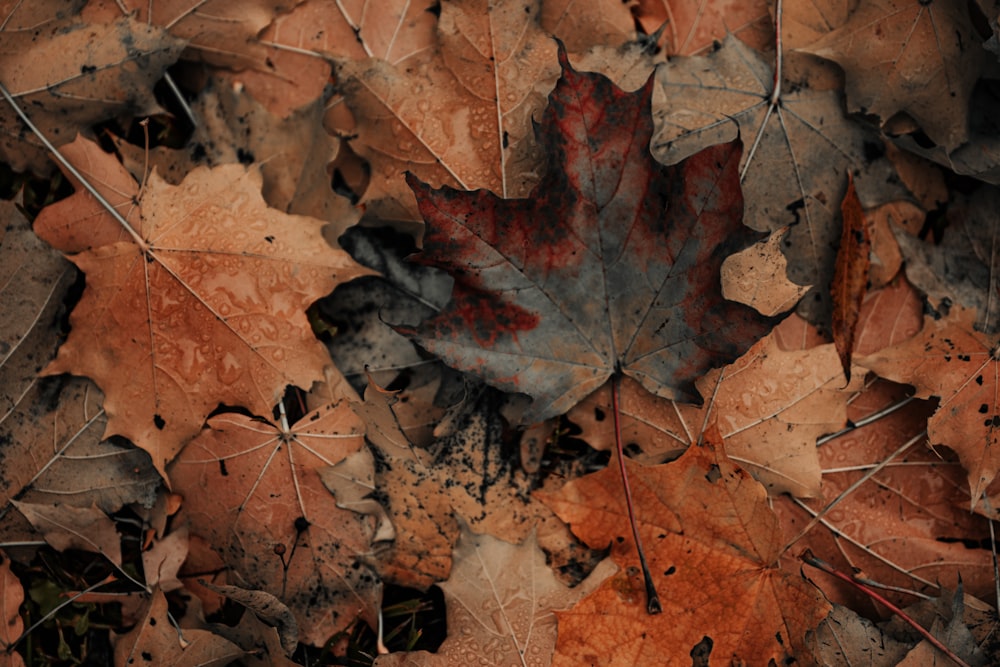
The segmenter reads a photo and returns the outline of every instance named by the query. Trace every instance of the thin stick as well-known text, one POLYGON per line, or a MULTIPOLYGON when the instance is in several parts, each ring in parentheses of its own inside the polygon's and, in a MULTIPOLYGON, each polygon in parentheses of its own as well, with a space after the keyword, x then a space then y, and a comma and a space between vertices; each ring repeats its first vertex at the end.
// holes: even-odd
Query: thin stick
POLYGON ((620 380, 618 374, 614 374, 612 381, 612 397, 614 420, 616 451, 619 467, 624 489, 628 516, 640 562, 644 579, 647 601, 647 613, 651 615, 662 613, 662 607, 647 563, 639 533, 625 462, 622 440, 620 418, 619 386, 620 380))
POLYGON ((966 662, 954 653, 927 630, 911 618, 901 609, 885 598, 876 591, 868 587, 813 555, 811 551, 807 549, 801 556, 802 560, 808 564, 848 583, 886 607, 904 621, 910 625, 928 641, 956 664, 962 667, 970 667, 966 662))

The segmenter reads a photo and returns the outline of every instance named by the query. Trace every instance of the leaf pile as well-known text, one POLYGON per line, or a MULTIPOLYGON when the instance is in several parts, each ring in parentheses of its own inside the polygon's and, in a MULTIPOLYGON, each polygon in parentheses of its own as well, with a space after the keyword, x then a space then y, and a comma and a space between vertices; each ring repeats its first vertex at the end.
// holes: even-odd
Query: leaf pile
POLYGON ((160 2, 0 2, 0 307, 0 592, 5 663, 466 665, 523 662, 535 665, 776 664, 855 664, 854 645, 876 646, 870 665, 921 664, 944 658, 858 588, 814 566, 821 561, 868 583, 972 666, 998 661, 991 536, 1000 503, 998 179, 997 4, 871 0, 843 3, 641 0, 580 3, 538 0, 160 2), (618 428, 640 536, 666 611, 649 616, 617 461, 618 428), (439 583, 447 618, 427 621, 421 596, 439 583))

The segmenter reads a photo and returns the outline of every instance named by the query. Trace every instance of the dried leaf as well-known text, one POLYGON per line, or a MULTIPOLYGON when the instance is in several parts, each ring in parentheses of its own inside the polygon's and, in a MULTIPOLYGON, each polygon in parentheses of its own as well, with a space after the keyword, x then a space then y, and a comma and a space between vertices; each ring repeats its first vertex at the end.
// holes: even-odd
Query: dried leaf
POLYGON ((851 361, 861 307, 868 289, 868 281, 871 262, 870 256, 872 244, 869 224, 854 187, 853 179, 849 178, 847 191, 841 205, 843 224, 840 246, 838 251, 831 290, 833 294, 833 320, 832 333, 845 375, 849 383, 851 376, 851 361))
MULTIPOLYGON (((46 137, 58 146, 72 140, 77 133, 100 121, 111 118, 125 111, 147 114, 159 109, 152 94, 152 85, 180 55, 184 42, 169 36, 166 32, 133 17, 121 17, 115 21, 97 25, 69 21, 38 30, 35 26, 18 31, 8 28, 0 33, 0 80, 46 137)), ((0 136, 0 159, 18 171, 29 170, 43 173, 52 169, 47 152, 5 101, 0 107, 0 125, 6 129, 0 136)))
POLYGON ((914 3, 903 0, 861 0, 847 22, 803 50, 835 61, 843 67, 847 75, 846 89, 849 111, 876 115, 885 123, 902 111, 911 116, 934 142, 950 151, 967 140, 968 104, 982 61, 981 42, 963 3, 914 3))
POLYGON ((542 119, 540 134, 551 157, 550 169, 530 199, 503 200, 486 191, 460 192, 447 187, 437 191, 409 176, 428 227, 419 261, 448 269, 457 278, 449 307, 416 329, 405 329, 424 347, 458 369, 475 373, 503 390, 530 394, 535 400, 521 419, 527 424, 561 414, 605 382, 617 370, 640 381, 649 392, 700 403, 693 381, 707 369, 732 360, 770 329, 772 322, 748 308, 722 299, 719 272, 723 257, 747 245, 754 235, 741 224, 742 200, 737 170, 741 149, 739 143, 711 147, 674 167, 661 167, 647 152, 653 124, 648 114, 653 81, 633 95, 620 90, 603 76, 575 72, 562 53, 563 73, 542 119))
POLYGON ((25 667, 20 654, 6 649, 19 639, 25 625, 20 615, 20 606, 24 600, 24 591, 18 579, 10 570, 10 559, 0 550, 0 597, 0 612, 2 616, 0 623, 0 646, 3 650, 0 654, 0 664, 4 667, 25 667))
POLYGON ((206 539, 235 573, 240 587, 268 592, 286 604, 296 616, 303 642, 320 645, 360 616, 374 622, 381 587, 366 563, 370 557, 372 525, 362 516, 336 507, 335 500, 320 481, 319 470, 338 462, 362 446, 362 424, 345 403, 312 411, 288 430, 238 414, 220 415, 209 420, 209 428, 186 447, 169 470, 177 492, 184 496, 185 515, 189 518, 192 532, 206 539))
POLYGON ((774 42, 774 36, 769 13, 769 3, 762 0, 722 0, 715 2, 705 2, 701 0, 639 0, 635 13, 638 22, 650 36, 663 26, 662 47, 668 56, 699 54, 712 49, 714 43, 732 34, 755 49, 764 50, 774 42))
POLYGON ((611 544, 612 557, 622 570, 570 611, 558 613, 559 638, 553 666, 589 664, 600 665, 684 664, 691 659, 691 651, 708 636, 712 654, 752 665, 795 659, 807 665, 811 658, 803 638, 828 614, 829 606, 818 591, 800 577, 777 569, 781 535, 777 518, 768 507, 766 491, 715 448, 691 446, 678 461, 648 468, 626 461, 641 536, 654 582, 663 595, 664 614, 648 616, 617 465, 569 483, 559 493, 544 498, 559 516, 571 524, 575 533, 593 546, 611 544))
POLYGON ((80 508, 61 505, 37 504, 26 503, 10 500, 9 502, 21 512, 52 547, 57 550, 78 549, 103 555, 120 568, 122 561, 120 538, 113 522, 105 513, 95 506, 80 508))
POLYGON ((262 590, 248 590, 236 586, 222 585, 214 585, 201 580, 202 585, 246 607, 261 619, 276 626, 278 631, 281 645, 286 655, 290 657, 298 645, 298 629, 296 620, 290 609, 275 596, 262 590))
POLYGON ((559 582, 549 568, 533 534, 519 547, 488 536, 474 534, 464 527, 454 552, 455 565, 448 580, 440 584, 445 594, 449 635, 435 654, 425 652, 401 653, 377 657, 375 667, 463 667, 474 664, 549 664, 556 641, 556 612, 568 609, 613 573, 614 567, 607 559, 581 585, 571 589, 559 582))
POLYGON ((127 634, 113 636, 115 665, 152 664, 171 665, 175 667, 196 667, 223 666, 243 656, 243 651, 230 641, 209 631, 200 629, 186 629, 181 631, 170 621, 166 599, 161 590, 156 589, 150 599, 138 625, 127 634))
POLYGON ((726 258, 721 267, 722 293, 726 299, 750 306, 765 316, 775 316, 794 307, 811 286, 797 285, 789 280, 786 273, 787 261, 782 252, 781 246, 788 230, 784 229, 774 231, 768 238, 726 258))
POLYGON ((917 397, 939 396, 942 402, 928 423, 928 433, 931 445, 943 444, 955 450, 967 472, 973 506, 1000 471, 1000 368, 996 351, 998 345, 997 336, 980 333, 974 328, 975 312, 956 306, 948 315, 939 319, 927 315, 920 334, 904 342, 855 361, 887 379, 914 384, 917 397))
MULTIPOLYGON (((303 311, 311 302, 330 291, 337 282, 370 273, 342 252, 331 249, 321 237, 322 221, 268 210, 260 196, 260 174, 237 165, 223 165, 213 170, 195 169, 179 187, 169 186, 153 173, 141 193, 136 183, 110 201, 114 205, 126 203, 130 227, 124 230, 105 212, 91 220, 92 196, 78 192, 56 211, 45 209, 36 223, 36 232, 64 252, 79 252, 70 258, 87 274, 87 287, 71 318, 72 332, 45 374, 70 373, 89 376, 104 390, 108 424, 105 435, 123 435, 150 453, 160 474, 188 439, 198 432, 205 418, 218 404, 243 405, 258 414, 268 414, 288 384, 306 387, 321 378, 328 356, 313 334, 303 311), (78 240, 84 227, 105 239, 125 236, 129 239, 82 251, 78 240)), ((89 144, 86 161, 116 174, 114 158, 89 144)))

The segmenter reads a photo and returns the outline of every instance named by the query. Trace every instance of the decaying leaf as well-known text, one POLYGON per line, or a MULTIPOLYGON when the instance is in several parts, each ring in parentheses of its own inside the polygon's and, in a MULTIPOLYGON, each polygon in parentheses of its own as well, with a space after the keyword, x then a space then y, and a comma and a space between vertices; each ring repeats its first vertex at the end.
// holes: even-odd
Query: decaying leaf
POLYGON ((624 93, 603 76, 575 72, 562 53, 563 72, 542 119, 540 135, 550 159, 549 171, 530 199, 504 200, 487 191, 461 192, 448 188, 436 190, 410 176, 427 227, 420 261, 447 269, 456 277, 451 303, 443 312, 410 331, 424 347, 454 367, 475 373, 505 391, 528 393, 535 400, 522 418, 526 423, 560 415, 619 371, 641 382, 648 391, 672 398, 701 402, 693 383, 704 370, 732 360, 768 331, 772 322, 745 306, 722 299, 718 269, 724 257, 753 241, 753 234, 742 225, 742 196, 738 181, 739 143, 712 147, 673 167, 662 167, 650 157, 652 79, 635 94, 624 93))
POLYGON ((636 15, 638 21, 650 36, 662 28, 661 44, 668 55, 695 55, 711 49, 715 43, 732 34, 752 47, 763 50, 774 40, 769 11, 769 4, 761 0, 725 0, 709 3, 702 0, 639 0, 636 15))
POLYGON ((797 285, 789 280, 786 273, 787 261, 782 252, 781 246, 788 229, 775 230, 768 238, 726 258, 721 267, 722 293, 726 299, 750 306, 765 316, 774 316, 785 312, 794 307, 811 286, 797 285))
POLYGON ((781 534, 777 518, 768 507, 766 490, 738 468, 715 446, 690 447, 676 462, 646 468, 627 460, 640 534, 654 580, 664 608, 662 614, 649 616, 616 465, 567 484, 560 492, 543 498, 561 518, 570 523, 575 533, 592 546, 611 544, 611 555, 621 571, 571 610, 558 613, 559 637, 553 666, 606 665, 687 664, 693 649, 707 639, 711 655, 752 665, 795 660, 809 665, 811 657, 803 638, 826 616, 830 608, 819 592, 799 576, 778 569, 781 534))
POLYGON ((940 405, 928 422, 928 434, 931 445, 946 445, 955 451, 967 471, 973 506, 1000 471, 1000 356, 997 352, 998 338, 975 330, 976 312, 956 305, 946 317, 925 317, 923 328, 918 336, 856 361, 887 379, 914 384, 918 398, 941 397, 940 405))
POLYGON ((358 139, 351 145, 372 164, 372 179, 364 198, 384 219, 420 219, 412 195, 401 176, 405 170, 436 186, 444 184, 465 189, 488 188, 503 197, 526 196, 539 177, 540 158, 532 131, 532 115, 540 109, 558 71, 554 44, 538 26, 538 0, 490 2, 483 0, 465 0, 443 4, 436 34, 437 49, 423 51, 396 65, 377 58, 346 63, 337 69, 345 80, 344 93, 357 123, 358 139))
POLYGON ((11 500, 11 504, 19 510, 52 547, 60 551, 68 549, 78 549, 103 555, 114 564, 120 567, 122 563, 120 537, 113 522, 105 513, 95 506, 78 508, 57 505, 25 503, 11 500))
POLYGON ((272 594, 259 590, 247 590, 236 586, 222 585, 214 585, 201 580, 202 585, 244 606, 260 619, 272 624, 277 628, 281 645, 286 655, 292 655, 298 643, 298 629, 296 620, 290 609, 272 594))
POLYGON ((556 642, 556 612, 570 608, 614 572, 614 565, 607 559, 581 584, 571 589, 557 580, 532 534, 520 545, 514 545, 489 536, 475 534, 464 527, 454 552, 455 564, 447 581, 441 583, 447 606, 449 636, 435 654, 424 652, 394 654, 376 658, 375 667, 462 667, 475 664, 517 664, 548 665, 556 642))
POLYGON ((186 629, 182 631, 172 623, 169 617, 167 600, 161 590, 155 589, 138 623, 129 633, 113 637, 115 665, 152 664, 167 664, 176 667, 194 667, 223 666, 241 657, 244 651, 228 640, 207 630, 199 629, 186 629))
MULTIPOLYGON (((91 24, 70 20, 42 31, 34 27, 14 31, 0 22, 0 81, 27 112, 32 121, 52 143, 58 146, 73 140, 77 133, 95 123, 123 113, 149 114, 158 108, 152 93, 152 85, 180 55, 185 43, 168 35, 165 31, 132 17, 120 17, 114 22, 91 24)), ((42 174, 52 168, 46 151, 5 101, 0 107, 0 159, 17 170, 30 169, 42 174)))
POLYGON ((951 151, 967 139, 968 102, 982 62, 983 50, 965 4, 948 2, 914 3, 903 0, 861 0, 845 24, 832 31, 804 50, 837 61, 846 71, 846 91, 850 111, 876 115, 884 124, 902 111, 913 118, 934 142, 951 151))
POLYGON ((870 255, 872 246, 869 224, 855 190, 853 179, 849 179, 847 191, 841 204, 843 226, 831 288, 833 295, 833 317, 832 334, 848 382, 851 377, 852 355, 861 308, 868 286, 871 261, 870 255))
MULTIPOLYGON (((800 497, 818 494, 821 473, 815 445, 818 436, 838 430, 846 424, 846 404, 861 383, 847 385, 833 345, 805 346, 783 350, 778 343, 784 331, 802 325, 793 315, 739 359, 722 369, 711 371, 697 382, 698 391, 708 399, 703 407, 684 405, 647 394, 632 381, 624 380, 621 393, 622 431, 628 452, 644 463, 659 463, 676 457, 690 444, 702 443, 704 428, 717 422, 728 456, 749 471, 774 494, 787 492, 800 497)), ((614 444, 610 392, 604 388, 570 411, 569 418, 583 428, 583 437, 595 448, 610 449, 614 444)))
POLYGON ((289 429, 237 414, 220 415, 209 420, 209 428, 187 446, 169 469, 175 490, 185 497, 183 507, 193 533, 205 538, 235 574, 231 581, 242 588, 265 591, 281 600, 296 616, 303 642, 319 645, 360 616, 373 623, 381 587, 367 563, 371 557, 371 524, 361 515, 337 508, 335 499, 321 483, 318 470, 335 464, 363 446, 362 424, 345 403, 323 407, 303 417, 289 429))
POLYGON ((71 318, 72 332, 45 374, 70 373, 90 376, 104 391, 108 423, 105 435, 123 435, 150 453, 160 473, 219 403, 245 406, 258 414, 269 414, 287 384, 307 387, 320 378, 328 356, 314 337, 304 312, 311 302, 331 291, 336 282, 370 273, 342 252, 330 248, 321 235, 322 221, 267 209, 260 196, 260 173, 234 164, 192 171, 179 187, 169 186, 153 172, 142 190, 112 157, 81 139, 83 155, 75 163, 93 178, 95 168, 113 174, 122 187, 109 202, 129 215, 126 228, 100 208, 95 219, 92 195, 80 192, 39 216, 35 231, 64 252, 87 274, 87 287, 71 318))

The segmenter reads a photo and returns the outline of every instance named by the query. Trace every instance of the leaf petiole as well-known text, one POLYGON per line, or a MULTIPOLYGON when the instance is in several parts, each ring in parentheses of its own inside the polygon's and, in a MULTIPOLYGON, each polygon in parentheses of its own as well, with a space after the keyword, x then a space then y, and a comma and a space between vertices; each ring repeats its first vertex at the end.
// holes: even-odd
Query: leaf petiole
POLYGON ((616 453, 624 490, 629 521, 631 528, 643 575, 647 601, 647 613, 653 615, 661 613, 662 607, 647 563, 638 529, 625 462, 621 431, 619 397, 620 376, 616 373, 612 379, 612 403, 614 418, 616 453))

